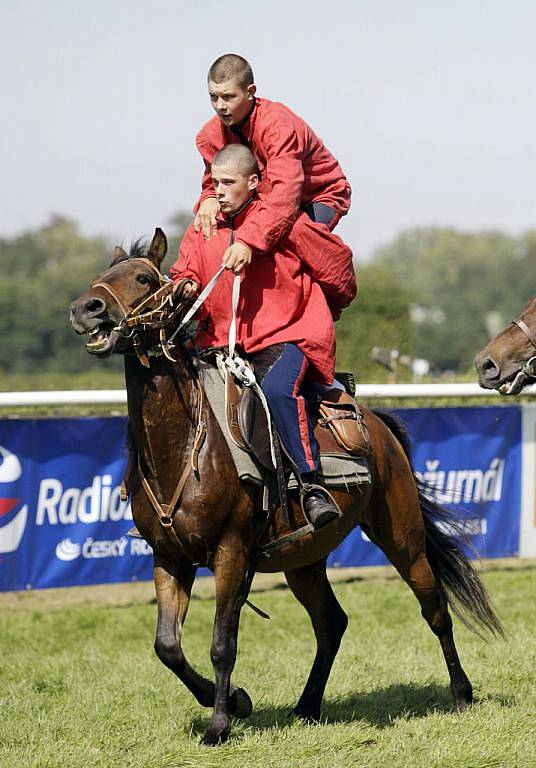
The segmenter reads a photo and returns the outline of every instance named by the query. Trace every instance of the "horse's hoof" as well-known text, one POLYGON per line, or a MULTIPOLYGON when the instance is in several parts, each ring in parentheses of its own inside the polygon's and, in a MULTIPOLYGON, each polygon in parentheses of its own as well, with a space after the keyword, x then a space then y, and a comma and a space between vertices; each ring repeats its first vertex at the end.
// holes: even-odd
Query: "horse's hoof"
POLYGON ((225 739, 224 739, 219 735, 214 733, 209 729, 205 734, 200 742, 200 746, 215 747, 221 745, 225 739))
POLYGON ((455 698, 455 705, 457 712, 462 712, 467 709, 471 707, 472 703, 472 696, 468 697, 459 697, 455 698))
POLYGON ((253 709, 252 702, 246 691, 242 688, 236 688, 230 696, 229 707, 229 712, 236 717, 242 719, 248 718, 251 714, 253 709))
POLYGON ((306 724, 315 725, 319 723, 321 715, 320 711, 316 712, 308 711, 299 707, 297 707, 289 713, 289 719, 299 719, 306 724))
POLYGON ((468 680, 464 685, 457 687, 456 691, 452 690, 455 706, 457 711, 460 712, 465 710, 473 704, 473 692, 471 684, 468 680))
POLYGON ((226 741, 230 732, 230 721, 226 718, 222 718, 220 723, 217 717, 216 722, 213 721, 205 733, 200 743, 203 746, 208 746, 213 747, 218 746, 226 741))

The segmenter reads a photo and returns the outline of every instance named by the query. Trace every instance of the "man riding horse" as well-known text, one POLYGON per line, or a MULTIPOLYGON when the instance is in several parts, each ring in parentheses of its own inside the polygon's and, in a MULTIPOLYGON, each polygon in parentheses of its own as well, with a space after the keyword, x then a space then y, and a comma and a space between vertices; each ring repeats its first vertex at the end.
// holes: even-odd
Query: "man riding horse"
MULTIPOLYGON (((248 231, 264 205, 257 195, 259 171, 254 154, 243 144, 230 144, 217 153, 211 165, 212 183, 219 209, 210 239, 206 239, 201 228, 196 232, 194 223, 188 228, 181 245, 178 260, 170 270, 175 283, 187 278, 192 281, 194 290, 209 283, 222 264, 228 268, 204 303, 204 317, 196 341, 201 348, 226 347, 229 343, 229 330, 232 318, 233 272, 245 271, 241 283, 241 299, 238 306, 236 336, 237 345, 254 363, 262 378, 260 383, 284 448, 305 483, 315 484, 319 458, 307 402, 301 390, 305 379, 323 385, 334 385, 335 336, 333 319, 324 293, 285 236, 266 252, 255 252, 247 268, 232 249, 234 244, 242 243, 242 233, 248 231)), ((303 230, 301 244, 304 249, 334 263, 351 262, 351 253, 341 239, 327 232, 312 228, 303 230)), ((316 530, 338 517, 338 509, 321 490, 312 488, 305 498, 305 512, 316 530)), ((355 291, 354 279, 346 290, 355 291)))
MULTIPOLYGON (((198 284, 207 285, 222 264, 236 274, 247 266, 241 310, 239 342, 245 352, 256 355, 258 368, 266 369, 262 386, 283 444, 305 482, 313 482, 318 465, 318 451, 304 396, 299 392, 304 380, 330 386, 341 386, 334 380, 335 338, 333 323, 357 293, 351 250, 331 231, 350 208, 351 188, 338 162, 304 120, 282 104, 257 97, 251 65, 241 56, 227 53, 215 61, 208 71, 208 91, 216 115, 200 131, 195 141, 205 163, 201 196, 195 207, 196 216, 180 247, 180 257, 171 270, 175 282, 188 275, 198 284)), ((227 345, 231 305, 231 274, 226 274, 216 295, 207 301, 206 310, 210 316, 211 330, 202 330, 197 341, 203 346, 227 345)), ((305 504, 310 520, 317 529, 338 516, 338 511, 328 498, 314 491, 305 504)))

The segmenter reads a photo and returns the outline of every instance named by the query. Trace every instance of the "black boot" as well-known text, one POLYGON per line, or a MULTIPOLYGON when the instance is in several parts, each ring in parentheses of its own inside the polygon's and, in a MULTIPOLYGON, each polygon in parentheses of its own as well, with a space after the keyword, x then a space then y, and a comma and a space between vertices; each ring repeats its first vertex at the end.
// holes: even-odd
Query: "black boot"
POLYGON ((303 490, 304 497, 303 504, 305 514, 315 531, 321 529, 333 521, 341 516, 340 511, 335 505, 328 495, 319 488, 313 487, 309 490, 306 486, 315 482, 315 477, 311 478, 307 475, 307 484, 303 490))

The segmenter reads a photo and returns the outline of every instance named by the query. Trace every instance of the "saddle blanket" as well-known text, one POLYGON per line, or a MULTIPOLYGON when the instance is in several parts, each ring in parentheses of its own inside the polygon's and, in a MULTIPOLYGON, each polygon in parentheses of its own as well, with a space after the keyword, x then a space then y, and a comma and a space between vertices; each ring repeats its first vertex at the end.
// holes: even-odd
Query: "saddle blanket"
MULTIPOLYGON (((262 485, 266 470, 256 462, 251 453, 238 447, 232 439, 228 428, 226 415, 224 382, 217 367, 203 360, 195 359, 194 363, 209 404, 225 438, 234 461, 240 479, 258 485, 262 485)), ((321 454, 318 475, 318 483, 329 487, 349 487, 371 482, 369 465, 366 457, 336 454, 321 454)), ((297 481, 292 475, 289 484, 289 488, 297 488, 297 481)))

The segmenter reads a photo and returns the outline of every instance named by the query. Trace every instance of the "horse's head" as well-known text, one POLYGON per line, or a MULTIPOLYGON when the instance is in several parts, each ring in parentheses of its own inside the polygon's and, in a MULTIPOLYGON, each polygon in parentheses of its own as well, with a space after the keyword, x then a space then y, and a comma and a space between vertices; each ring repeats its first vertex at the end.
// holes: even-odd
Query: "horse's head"
POLYGON ((522 389, 536 379, 536 295, 529 302, 519 317, 497 334, 475 358, 475 365, 478 373, 480 386, 487 389, 495 389, 504 395, 518 395, 522 389))
POLYGON ((161 327, 174 315, 173 306, 180 297, 174 296, 171 282, 160 273, 160 266, 167 252, 167 242, 164 232, 158 228, 146 253, 136 244, 129 254, 117 246, 109 268, 94 279, 89 290, 73 302, 70 307, 70 322, 76 333, 90 335, 86 347, 89 353, 101 357, 105 357, 115 352, 124 353, 132 350, 139 338, 139 332, 161 327))

